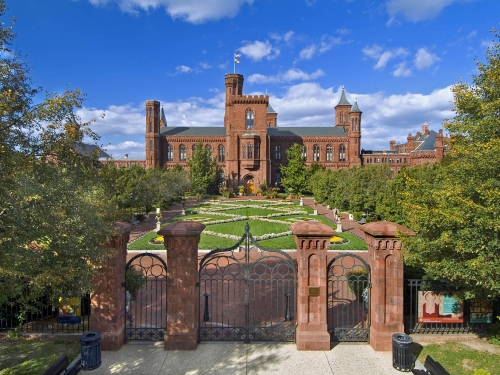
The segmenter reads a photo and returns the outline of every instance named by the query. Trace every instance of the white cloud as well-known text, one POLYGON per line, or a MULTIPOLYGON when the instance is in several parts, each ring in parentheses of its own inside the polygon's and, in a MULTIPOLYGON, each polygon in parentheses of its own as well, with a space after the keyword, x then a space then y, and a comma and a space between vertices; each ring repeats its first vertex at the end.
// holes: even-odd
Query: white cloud
POLYGON ((430 52, 425 48, 420 48, 415 55, 415 66, 420 70, 425 69, 430 67, 435 63, 441 60, 438 56, 430 52))
POLYGON ((294 32, 290 30, 286 33, 282 35, 281 35, 277 33, 271 33, 270 35, 271 39, 276 40, 274 41, 279 42, 282 40, 286 42, 289 42, 292 38, 294 36, 294 32))
POLYGON ((323 71, 319 69, 314 72, 310 74, 306 73, 299 69, 289 69, 288 71, 272 76, 267 76, 260 74, 254 74, 248 77, 247 81, 250 83, 278 83, 282 82, 303 81, 313 80, 319 77, 324 75, 323 71))
POLYGON ((375 44, 371 47, 366 47, 362 49, 363 54, 368 57, 377 60, 377 62, 374 67, 374 69, 380 69, 385 67, 390 60, 396 58, 405 56, 409 53, 407 49, 400 47, 395 49, 389 50, 385 50, 380 46, 375 44))
POLYGON ((199 63, 202 68, 205 69, 210 69, 212 66, 205 62, 201 62, 199 63))
POLYGON ((193 69, 190 67, 184 65, 180 65, 175 68, 177 73, 188 73, 193 72, 193 69))
POLYGON ((411 76, 412 74, 411 69, 407 68, 406 66, 406 62, 403 62, 398 64, 394 67, 397 68, 391 73, 396 77, 404 77, 411 76))
POLYGON ((397 15, 401 14, 408 20, 412 22, 418 22, 427 19, 431 19, 439 15, 444 8, 457 0, 390 0, 386 3, 388 15, 392 18, 388 23, 392 23, 394 19, 397 15))
MULTIPOLYGON (((451 86, 435 90, 429 94, 409 93, 398 95, 387 95, 382 92, 370 93, 352 93, 346 88, 347 98, 351 104, 357 97, 358 105, 363 112, 362 129, 362 147, 366 149, 388 150, 390 140, 405 142, 408 132, 414 134, 421 129, 421 125, 426 120, 432 130, 439 130, 444 119, 453 117, 452 107, 450 103, 453 99, 451 86)), ((278 113, 278 127, 290 126, 315 127, 334 126, 334 108, 341 96, 341 88, 324 88, 317 82, 303 82, 289 86, 284 94, 278 97, 271 95, 270 101, 273 107, 278 113)), ((102 136, 100 144, 107 145, 112 139, 112 144, 104 147, 117 158, 121 158, 126 153, 132 158, 144 158, 145 109, 143 104, 135 106, 129 104, 118 106, 110 106, 105 110, 106 116, 92 125, 93 130, 102 136)), ((193 98, 177 102, 162 102, 169 127, 184 126, 223 126, 223 120, 225 107, 224 92, 217 92, 210 99, 193 98)), ((99 117, 104 110, 94 108, 82 108, 75 113, 85 121, 99 117)), ((246 90, 248 94, 254 94, 246 90)))
POLYGON ((306 60, 312 59, 316 54, 322 54, 330 50, 333 46, 338 45, 344 43, 340 37, 335 37, 327 35, 322 35, 320 43, 316 44, 312 44, 306 47, 300 51, 299 55, 299 59, 306 60))
POLYGON ((117 3, 120 8, 123 12, 134 14, 138 14, 140 10, 149 11, 149 9, 164 8, 167 13, 174 19, 181 19, 188 22, 197 24, 212 20, 218 20, 224 18, 230 18, 234 17, 245 3, 252 4, 254 0, 211 0, 207 1, 193 0, 89 0, 89 2, 95 6, 101 6, 110 3, 117 3))
POLYGON ((270 60, 276 57, 280 53, 279 49, 273 47, 271 43, 267 40, 264 42, 257 40, 253 42, 248 42, 243 46, 239 49, 244 55, 255 61, 259 61, 266 57, 269 61, 270 60))

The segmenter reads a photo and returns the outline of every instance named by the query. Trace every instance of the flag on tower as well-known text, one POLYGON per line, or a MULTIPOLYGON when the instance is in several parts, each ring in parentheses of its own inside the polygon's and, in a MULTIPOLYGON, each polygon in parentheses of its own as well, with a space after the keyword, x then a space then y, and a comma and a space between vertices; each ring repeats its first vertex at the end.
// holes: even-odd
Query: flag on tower
POLYGON ((235 54, 235 58, 237 58, 241 57, 241 53, 240 52, 236 52, 235 54))
POLYGON ((240 63, 240 59, 239 61, 236 57, 234 60, 235 63, 240 63))
POLYGON ((238 51, 234 53, 234 62, 236 63, 240 63, 239 57, 240 58, 241 57, 241 53, 238 51))

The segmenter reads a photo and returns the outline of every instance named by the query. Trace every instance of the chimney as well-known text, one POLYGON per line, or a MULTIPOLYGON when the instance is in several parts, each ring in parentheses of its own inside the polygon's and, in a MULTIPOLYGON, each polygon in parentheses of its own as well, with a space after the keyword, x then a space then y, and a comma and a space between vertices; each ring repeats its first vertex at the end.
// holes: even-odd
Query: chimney
POLYGON ((395 146, 396 142, 395 140, 391 140, 390 143, 390 150, 395 150, 395 146))
POLYGON ((416 137, 416 139, 419 139, 421 136, 421 132, 417 132, 416 137))

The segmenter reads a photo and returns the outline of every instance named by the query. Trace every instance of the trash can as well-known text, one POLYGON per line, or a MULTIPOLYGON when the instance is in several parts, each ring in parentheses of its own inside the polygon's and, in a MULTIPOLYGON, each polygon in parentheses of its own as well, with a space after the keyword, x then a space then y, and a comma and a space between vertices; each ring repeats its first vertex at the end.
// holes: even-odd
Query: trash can
POLYGON ((411 371, 414 366, 412 347, 413 341, 411 337, 403 333, 397 333, 392 335, 393 353, 393 367, 400 371, 411 371))
POLYGON ((98 368, 101 364, 101 347, 100 343, 101 333, 99 332, 87 332, 82 335, 80 339, 81 358, 81 362, 82 370, 86 371, 91 370, 98 368))

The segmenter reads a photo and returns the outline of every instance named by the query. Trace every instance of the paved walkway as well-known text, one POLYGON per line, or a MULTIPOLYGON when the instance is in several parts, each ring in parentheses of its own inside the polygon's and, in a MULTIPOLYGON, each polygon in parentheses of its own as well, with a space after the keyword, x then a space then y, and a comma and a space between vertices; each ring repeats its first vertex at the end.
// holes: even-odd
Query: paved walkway
POLYGON ((295 344, 280 343, 276 344, 260 343, 251 344, 235 343, 207 343, 199 344, 196 351, 163 351, 163 343, 155 344, 127 344, 116 352, 102 352, 102 364, 99 368, 88 373, 93 375, 108 374, 132 374, 136 375, 147 374, 166 374, 170 375, 185 374, 195 375, 208 374, 227 375, 238 374, 257 374, 306 375, 324 374, 347 375, 394 375, 402 373, 392 368, 392 352, 376 352, 368 345, 355 345, 341 344, 328 351, 297 351, 295 344))

